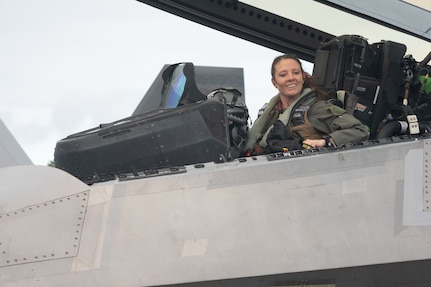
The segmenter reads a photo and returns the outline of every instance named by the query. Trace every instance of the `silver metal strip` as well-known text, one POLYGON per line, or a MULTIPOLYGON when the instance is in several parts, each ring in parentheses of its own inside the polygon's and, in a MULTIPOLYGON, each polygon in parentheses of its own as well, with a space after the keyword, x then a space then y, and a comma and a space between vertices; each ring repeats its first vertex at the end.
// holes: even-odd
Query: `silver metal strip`
POLYGON ((430 141, 425 141, 424 144, 424 148, 423 169, 423 210, 426 211, 431 211, 431 184, 430 180, 431 172, 431 145, 430 141))

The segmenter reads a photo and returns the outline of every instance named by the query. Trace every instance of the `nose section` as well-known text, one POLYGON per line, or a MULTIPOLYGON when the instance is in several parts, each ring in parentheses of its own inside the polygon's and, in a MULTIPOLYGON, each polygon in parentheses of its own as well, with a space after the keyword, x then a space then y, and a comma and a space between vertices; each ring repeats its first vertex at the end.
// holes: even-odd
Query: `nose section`
POLYGON ((294 78, 294 74, 291 72, 289 72, 286 74, 286 78, 288 81, 292 81, 294 78))

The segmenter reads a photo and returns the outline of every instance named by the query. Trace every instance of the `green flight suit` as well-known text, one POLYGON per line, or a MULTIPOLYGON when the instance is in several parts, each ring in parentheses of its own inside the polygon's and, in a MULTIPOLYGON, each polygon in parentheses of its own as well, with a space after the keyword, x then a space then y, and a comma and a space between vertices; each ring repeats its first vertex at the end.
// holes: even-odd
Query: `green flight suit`
POLYGON ((275 121, 280 120, 286 126, 291 125, 291 114, 300 106, 307 105, 307 110, 306 115, 310 124, 313 129, 322 134, 330 136, 335 145, 339 146, 351 142, 367 140, 369 136, 367 129, 360 121, 343 109, 333 104, 327 100, 316 100, 316 95, 311 89, 306 88, 295 102, 280 115, 276 112, 279 95, 274 96, 270 101, 260 117, 256 121, 249 131, 246 149, 253 151, 266 148, 267 144, 266 139, 275 121))

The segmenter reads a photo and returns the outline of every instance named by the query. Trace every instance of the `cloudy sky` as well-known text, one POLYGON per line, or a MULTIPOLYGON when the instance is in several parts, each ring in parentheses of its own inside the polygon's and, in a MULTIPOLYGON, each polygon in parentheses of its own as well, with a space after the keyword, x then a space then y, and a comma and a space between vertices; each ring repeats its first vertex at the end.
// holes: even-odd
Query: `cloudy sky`
POLYGON ((180 18, 133 0, 1 0, 0 5, 0 34, 2 41, 0 48, 0 117, 30 158, 34 164, 46 165, 53 157, 56 142, 68 135, 123 118, 131 115, 164 64, 186 61, 203 66, 243 67, 244 71, 247 102, 251 114, 254 118, 260 106, 276 92, 270 81, 270 65, 274 57, 279 53, 227 35, 180 18))

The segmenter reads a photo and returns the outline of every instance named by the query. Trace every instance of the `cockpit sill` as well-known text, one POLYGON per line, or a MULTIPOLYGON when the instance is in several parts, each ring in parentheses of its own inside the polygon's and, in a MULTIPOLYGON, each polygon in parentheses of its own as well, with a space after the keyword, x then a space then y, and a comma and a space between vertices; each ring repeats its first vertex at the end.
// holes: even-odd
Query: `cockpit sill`
POLYGON ((116 180, 120 182, 132 180, 150 178, 162 176, 186 173, 189 171, 198 169, 202 170, 214 165, 231 164, 240 164, 261 161, 265 162, 279 160, 284 160, 325 154, 337 152, 343 152, 355 149, 363 149, 399 143, 406 143, 431 138, 431 134, 427 133, 420 135, 404 135, 391 137, 380 139, 376 139, 353 143, 350 143, 342 146, 330 148, 325 147, 300 150, 296 150, 285 152, 274 153, 256 156, 244 157, 237 158, 230 161, 226 161, 220 158, 220 162, 213 162, 199 163, 188 165, 165 167, 158 168, 123 172, 107 174, 94 174, 92 178, 80 179, 90 185, 101 182, 116 180))

